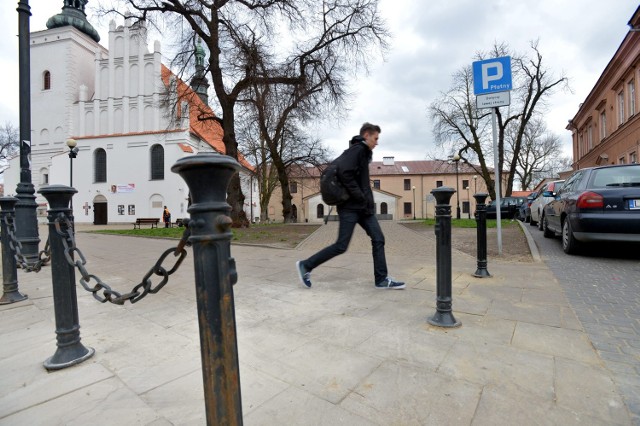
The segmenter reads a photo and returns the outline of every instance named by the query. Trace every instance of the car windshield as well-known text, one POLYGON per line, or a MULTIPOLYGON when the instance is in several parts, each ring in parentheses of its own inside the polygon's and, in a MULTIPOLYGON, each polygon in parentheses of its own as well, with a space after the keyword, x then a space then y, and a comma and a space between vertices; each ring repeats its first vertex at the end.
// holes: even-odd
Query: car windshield
POLYGON ((592 175, 591 180, 592 184, 589 186, 593 188, 620 187, 636 186, 640 187, 640 166, 636 165, 628 165, 630 166, 612 167, 599 169, 595 169, 592 175))

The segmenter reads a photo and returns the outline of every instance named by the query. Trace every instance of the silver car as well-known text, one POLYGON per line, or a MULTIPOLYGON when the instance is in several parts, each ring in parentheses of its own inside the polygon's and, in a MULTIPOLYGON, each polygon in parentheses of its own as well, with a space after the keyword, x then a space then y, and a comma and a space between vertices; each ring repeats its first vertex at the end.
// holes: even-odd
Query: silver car
POLYGON ((545 184, 538 193, 537 197, 533 201, 531 205, 531 212, 530 225, 533 226, 537 224, 539 229, 542 230, 542 226, 544 214, 544 206, 548 203, 553 200, 556 194, 564 182, 564 180, 557 180, 545 184))

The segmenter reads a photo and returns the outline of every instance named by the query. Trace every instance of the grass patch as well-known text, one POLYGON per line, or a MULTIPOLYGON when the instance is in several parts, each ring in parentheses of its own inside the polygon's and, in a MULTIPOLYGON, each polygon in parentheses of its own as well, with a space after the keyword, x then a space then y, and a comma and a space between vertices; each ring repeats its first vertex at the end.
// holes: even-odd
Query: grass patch
MULTIPOLYGON (((275 245, 279 247, 294 247, 298 244, 321 225, 301 224, 257 224, 247 228, 231 228, 233 242, 255 244, 275 245)), ((179 239, 181 238, 185 228, 176 227, 176 228, 115 229, 111 229, 91 231, 96 233, 154 238, 172 238, 179 239)))
POLYGON ((173 238, 180 239, 185 229, 184 227, 176 227, 172 228, 160 228, 138 229, 110 229, 90 231, 92 233, 107 234, 122 235, 146 237, 150 237, 173 238))
MULTIPOLYGON (((476 223, 475 219, 456 219, 452 218, 451 222, 452 228, 476 228, 476 223)), ((501 227, 507 227, 516 225, 515 221, 508 219, 501 219, 501 227)), ((487 219, 486 222, 487 228, 497 228, 497 219, 487 219)), ((431 226, 435 226, 436 219, 424 219, 422 222, 424 225, 431 226)))

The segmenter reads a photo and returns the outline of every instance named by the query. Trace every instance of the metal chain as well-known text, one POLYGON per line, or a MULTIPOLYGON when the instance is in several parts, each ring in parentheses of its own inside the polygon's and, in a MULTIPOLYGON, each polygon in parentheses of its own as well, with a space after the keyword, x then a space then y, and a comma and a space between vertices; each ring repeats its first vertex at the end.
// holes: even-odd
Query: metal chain
POLYGON ((33 263, 29 263, 27 259, 22 252, 22 243, 16 238, 16 227, 14 217, 9 215, 4 215, 4 221, 9 237, 9 243, 10 247, 14 252, 14 256, 18 266, 27 272, 38 272, 41 270, 42 266, 48 263, 50 259, 49 239, 47 239, 44 249, 39 252, 37 261, 33 263))
POLYGON ((71 222, 64 213, 60 213, 54 222, 56 231, 62 237, 62 242, 64 247, 65 257, 70 266, 77 268, 82 277, 79 281, 83 288, 92 293, 94 298, 102 303, 108 302, 122 306, 128 300, 133 304, 143 298, 150 293, 155 294, 168 283, 169 276, 177 271, 187 254, 184 247, 191 244, 187 241, 191 233, 186 220, 185 223, 185 230, 178 245, 163 252, 155 264, 145 275, 140 282, 128 293, 122 294, 114 290, 95 275, 89 273, 85 267, 86 259, 82 252, 77 248, 74 237, 73 226, 71 222), (162 264, 171 252, 179 257, 171 269, 167 271, 162 264), (154 274, 163 278, 155 287, 150 278, 154 274), (91 280, 95 281, 95 285, 90 285, 91 280), (74 253, 79 257, 74 261, 74 253), (102 296, 98 293, 102 291, 102 296))

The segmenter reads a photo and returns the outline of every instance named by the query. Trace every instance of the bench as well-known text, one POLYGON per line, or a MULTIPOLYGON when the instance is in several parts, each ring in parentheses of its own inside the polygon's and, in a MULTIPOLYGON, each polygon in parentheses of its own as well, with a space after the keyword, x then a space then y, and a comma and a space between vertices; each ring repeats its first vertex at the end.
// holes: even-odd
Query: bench
POLYGON ((141 224, 150 224, 152 229, 153 228, 157 228, 160 219, 156 218, 136 218, 136 220, 134 224, 134 229, 139 229, 141 228, 141 224))

